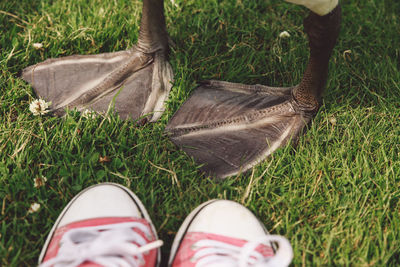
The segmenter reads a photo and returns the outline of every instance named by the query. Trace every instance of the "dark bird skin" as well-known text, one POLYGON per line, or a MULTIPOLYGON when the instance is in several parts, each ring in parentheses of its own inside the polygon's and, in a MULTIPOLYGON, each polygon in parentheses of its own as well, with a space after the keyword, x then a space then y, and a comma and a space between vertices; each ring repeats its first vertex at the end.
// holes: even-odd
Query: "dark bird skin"
POLYGON ((170 135, 171 140, 199 163, 203 165, 202 170, 208 175, 221 179, 246 171, 267 157, 277 149, 285 145, 291 140, 297 140, 318 110, 321 102, 322 95, 327 79, 329 58, 336 43, 339 32, 341 17, 341 9, 339 5, 331 12, 323 17, 311 12, 304 22, 305 30, 309 38, 310 56, 308 64, 302 80, 299 85, 289 88, 276 88, 259 85, 247 85, 216 81, 208 81, 200 85, 172 118, 166 128, 166 132, 170 135))
POLYGON ((22 78, 31 84, 38 97, 52 103, 50 111, 57 115, 64 115, 66 108, 81 110, 87 109, 101 113, 107 112, 111 108, 115 111, 124 119, 128 118, 137 119, 146 115, 149 121, 156 121, 164 110, 164 103, 172 86, 173 74, 172 69, 167 60, 168 52, 168 36, 165 24, 163 0, 144 0, 138 44, 129 50, 95 55, 77 55, 55 59, 50 59, 24 69, 22 73, 22 78))

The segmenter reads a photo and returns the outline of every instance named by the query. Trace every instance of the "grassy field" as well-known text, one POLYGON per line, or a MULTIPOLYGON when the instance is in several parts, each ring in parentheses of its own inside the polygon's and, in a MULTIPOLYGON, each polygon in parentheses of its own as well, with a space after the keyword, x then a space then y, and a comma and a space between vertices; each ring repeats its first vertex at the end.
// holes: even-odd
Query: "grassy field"
POLYGON ((393 0, 343 0, 343 21, 340 39, 331 60, 329 81, 325 93, 324 104, 307 133, 301 138, 297 147, 282 148, 250 172, 218 183, 199 174, 196 164, 168 140, 163 131, 169 119, 194 89, 197 81, 212 78, 235 82, 281 86, 294 85, 300 81, 308 56, 307 40, 301 23, 308 10, 279 0, 248 1, 236 0, 175 0, 165 1, 168 32, 177 46, 171 50, 170 60, 175 73, 175 82, 164 114, 159 122, 142 126, 111 116, 86 119, 74 111, 63 118, 32 116, 28 104, 36 97, 29 85, 17 77, 23 68, 48 58, 77 54, 93 54, 127 49, 136 43, 141 9, 141 1, 122 0, 104 1, 97 0, 53 1, 26 0, 16 1, 0 0, 0 266, 34 266, 46 237, 61 210, 72 197, 85 187, 105 181, 117 182, 130 187, 142 200, 154 221, 160 237, 164 240, 163 259, 167 259, 170 246, 175 234, 186 215, 199 204, 211 198, 224 198, 238 201, 253 211, 273 234, 286 235, 294 249, 293 266, 332 265, 376 266, 400 265, 400 17, 400 2, 393 0), (34 179, 46 177, 48 182, 36 189, 34 179), (40 209, 33 213, 28 212, 32 203, 40 203, 40 209), (286 30, 291 38, 279 39, 279 33, 286 30), (43 48, 35 49, 32 43, 43 43, 43 48))

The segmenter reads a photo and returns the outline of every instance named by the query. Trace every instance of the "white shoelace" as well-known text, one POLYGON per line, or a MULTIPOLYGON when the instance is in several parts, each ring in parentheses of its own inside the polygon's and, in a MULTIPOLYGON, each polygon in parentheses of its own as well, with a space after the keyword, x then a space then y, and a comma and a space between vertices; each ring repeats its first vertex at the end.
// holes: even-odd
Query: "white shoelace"
POLYGON ((81 228, 74 229, 70 230, 64 234, 60 242, 60 247, 57 256, 41 264, 40 267, 47 267, 51 266, 58 267, 75 267, 86 261, 90 261, 94 263, 109 267, 119 266, 124 267, 135 267, 144 263, 143 254, 148 252, 153 249, 160 247, 163 243, 160 239, 149 243, 138 233, 132 230, 134 228, 138 229, 144 233, 147 237, 151 237, 151 229, 143 223, 137 222, 122 223, 81 228))
POLYGON ((268 235, 257 240, 246 243, 243 247, 236 246, 219 241, 206 239, 198 241, 193 245, 193 249, 199 249, 195 254, 191 260, 192 262, 196 262, 196 267, 245 267, 251 266, 254 267, 280 267, 289 265, 293 257, 293 252, 289 242, 285 237, 274 235, 268 235), (278 244, 278 249, 273 257, 265 257, 255 249, 260 245, 264 245, 271 246, 271 242, 278 244))

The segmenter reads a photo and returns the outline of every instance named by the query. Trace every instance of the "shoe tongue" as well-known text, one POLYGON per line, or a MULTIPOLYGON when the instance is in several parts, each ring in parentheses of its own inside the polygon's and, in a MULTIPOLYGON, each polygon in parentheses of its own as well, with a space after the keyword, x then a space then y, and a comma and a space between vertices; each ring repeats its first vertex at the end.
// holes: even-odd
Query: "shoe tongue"
POLYGON ((85 242, 89 242, 93 240, 98 236, 92 232, 76 232, 72 234, 70 238, 72 239, 70 240, 76 244, 77 244, 85 242))

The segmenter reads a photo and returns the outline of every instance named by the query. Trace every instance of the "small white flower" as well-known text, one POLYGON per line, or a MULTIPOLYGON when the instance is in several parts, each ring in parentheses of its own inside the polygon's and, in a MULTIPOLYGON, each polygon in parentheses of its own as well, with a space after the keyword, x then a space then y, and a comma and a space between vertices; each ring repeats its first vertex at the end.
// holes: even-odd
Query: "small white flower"
POLYGON ((86 109, 81 112, 81 116, 87 119, 94 119, 96 117, 96 113, 94 111, 87 109, 86 109))
POLYGON ((48 109, 51 104, 51 102, 47 102, 41 99, 36 99, 30 103, 29 109, 35 116, 40 115, 42 115, 48 113, 49 111, 48 109))
POLYGON ((329 122, 333 125, 336 125, 337 121, 335 117, 333 116, 332 116, 328 118, 329 122))
POLYGON ((34 179, 34 187, 36 188, 40 188, 38 187, 45 186, 43 185, 47 182, 47 178, 43 176, 44 177, 38 177, 34 179))
POLYGON ((38 211, 40 207, 40 204, 38 203, 32 203, 28 211, 29 213, 33 213, 38 211))
POLYGON ((36 49, 41 49, 43 46, 43 44, 41 43, 33 43, 33 47, 36 49))
POLYGON ((279 36, 281 38, 289 38, 290 36, 289 32, 285 31, 284 31, 280 33, 279 36))

